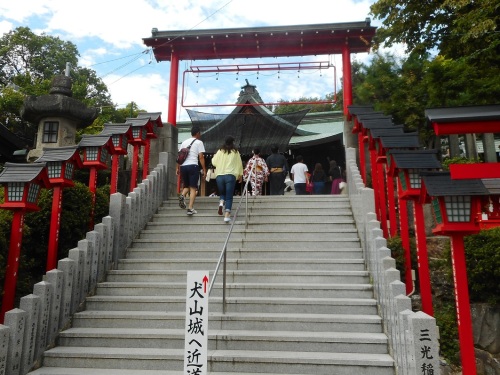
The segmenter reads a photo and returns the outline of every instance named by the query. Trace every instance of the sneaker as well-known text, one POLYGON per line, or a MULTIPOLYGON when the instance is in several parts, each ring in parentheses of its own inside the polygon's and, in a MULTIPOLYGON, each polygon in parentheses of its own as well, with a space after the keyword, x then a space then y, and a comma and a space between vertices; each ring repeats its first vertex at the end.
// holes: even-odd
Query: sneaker
POLYGON ((197 214, 197 211, 193 209, 188 209, 187 211, 187 215, 190 215, 197 214))
POLYGON ((181 209, 185 209, 186 208, 185 199, 183 195, 181 194, 179 197, 179 206, 181 209))
POLYGON ((228 223, 229 222, 231 221, 230 213, 228 212, 227 211, 224 218, 224 222, 228 223))
POLYGON ((223 213, 224 201, 220 200, 220 201, 218 209, 218 215, 222 215, 223 213))

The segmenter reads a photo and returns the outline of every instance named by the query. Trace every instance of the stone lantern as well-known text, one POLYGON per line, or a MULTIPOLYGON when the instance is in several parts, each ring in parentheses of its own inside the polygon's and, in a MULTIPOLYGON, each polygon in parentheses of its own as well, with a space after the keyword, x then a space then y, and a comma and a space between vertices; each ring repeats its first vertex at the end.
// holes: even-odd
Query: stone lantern
POLYGON ((78 146, 83 153, 83 161, 82 161, 84 168, 89 168, 90 172, 89 181, 89 188, 92 194, 92 209, 89 228, 92 230, 94 226, 94 215, 97 184, 97 176, 98 170, 107 169, 108 167, 108 163, 109 155, 113 153, 114 151, 113 143, 110 136, 94 135, 83 135, 83 136, 78 146))
POLYGON ((354 134, 357 134, 358 149, 360 164, 359 162, 360 173, 362 178, 366 183, 366 155, 364 141, 364 136, 360 125, 358 119, 359 115, 374 113, 374 108, 370 105, 349 105, 348 107, 349 113, 353 120, 353 127, 350 131, 354 134))
POLYGON ((386 174, 386 154, 389 150, 400 149, 420 149, 420 141, 417 133, 403 133, 401 134, 385 134, 377 138, 370 137, 370 149, 375 148, 375 159, 377 163, 377 170, 375 175, 378 179, 377 183, 379 195, 381 217, 385 226, 384 234, 390 235, 387 225, 387 211, 389 211, 389 217, 392 228, 396 227, 395 203, 394 198, 394 179, 386 174))
POLYGON ((127 155, 127 151, 128 143, 132 141, 132 134, 131 123, 105 123, 104 128, 99 135, 110 136, 113 144, 113 150, 111 154, 112 159, 111 170, 110 193, 111 194, 117 193, 118 188, 119 157, 122 155, 127 155))
POLYGON ((47 167, 48 177, 53 187, 53 196, 49 236, 47 260, 46 270, 49 271, 56 268, 58 259, 57 260, 59 240, 59 234, 62 206, 62 194, 63 188, 74 186, 73 178, 74 170, 82 167, 82 162, 76 145, 67 147, 53 148, 45 149, 43 155, 35 162, 45 162, 47 167))
POLYGON ((382 230, 386 239, 389 235, 387 221, 387 208, 383 205, 384 201, 380 198, 383 190, 385 193, 385 184, 380 185, 384 175, 384 163, 379 163, 376 145, 377 143, 371 135, 371 131, 375 129, 394 129, 395 127, 390 116, 385 116, 381 114, 377 114, 371 115, 367 114, 365 115, 360 115, 359 118, 361 129, 368 147, 371 172, 371 181, 374 192, 380 192, 379 194, 375 194, 375 206, 377 218, 381 223, 382 230))
POLYGON ((38 130, 36 138, 35 148, 29 152, 28 157, 30 159, 39 158, 42 154, 44 149, 76 145, 75 138, 77 130, 82 129, 90 125, 98 117, 98 112, 97 108, 89 108, 80 101, 72 98, 72 92, 71 88, 72 84, 70 76, 58 75, 53 78, 52 87, 48 95, 36 96, 30 96, 25 99, 21 112, 21 117, 30 122, 38 125, 38 130))
POLYGON ((143 173, 142 179, 146 179, 149 172, 149 164, 151 144, 151 139, 156 139, 158 136, 158 128, 163 126, 161 118, 161 112, 140 112, 137 117, 139 119, 145 118, 149 118, 151 122, 151 126, 148 131, 147 135, 148 141, 145 146, 144 154, 143 173))
POLYGON ((430 280, 430 273, 428 263, 425 224, 423 206, 420 202, 420 195, 421 181, 420 172, 431 171, 435 171, 441 169, 441 164, 437 158, 437 150, 425 150, 421 149, 413 150, 400 150, 394 149, 388 151, 387 158, 389 168, 388 173, 389 176, 397 176, 398 192, 398 199, 400 226, 400 232, 403 246, 405 250, 406 287, 408 291, 413 282, 411 278, 411 266, 409 232, 408 224, 409 220, 407 206, 408 201, 413 202, 413 206, 415 234, 417 241, 417 250, 419 275, 420 291, 422 302, 422 310, 433 317, 432 294, 430 280))
POLYGON ((480 227, 476 221, 476 217, 481 211, 481 197, 491 194, 480 179, 452 180, 450 172, 428 172, 422 174, 422 183, 420 199, 424 201, 431 201, 437 226, 433 229, 433 233, 449 236, 451 240, 451 253, 456 306, 461 359, 463 374, 476 374, 476 367, 474 343, 469 297, 465 252, 463 237, 480 232, 480 227))
MULTIPOLYGON (((148 132, 150 135, 153 131, 153 126, 150 117, 143 118, 127 118, 126 121, 132 123, 132 139, 130 143, 133 145, 133 155, 132 159, 131 172, 130 191, 133 191, 137 185, 137 181, 139 158, 139 152, 141 146, 145 146, 149 143, 148 132)), ((145 164, 143 160, 143 165, 145 164)), ((149 158, 149 155, 146 157, 149 158)))

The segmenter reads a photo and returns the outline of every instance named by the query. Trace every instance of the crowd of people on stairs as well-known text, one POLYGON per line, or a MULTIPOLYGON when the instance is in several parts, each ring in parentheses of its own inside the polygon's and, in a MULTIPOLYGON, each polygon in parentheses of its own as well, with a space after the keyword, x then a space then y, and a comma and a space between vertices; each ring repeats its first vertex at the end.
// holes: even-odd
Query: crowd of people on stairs
MULTIPOLYGON (((301 155, 296 156, 294 165, 289 170, 287 158, 280 153, 277 145, 271 147, 271 153, 265 160, 261 157, 259 148, 254 148, 252 156, 244 167, 241 155, 235 145, 235 138, 228 135, 211 160, 212 168, 208 179, 215 175, 216 184, 219 198, 218 215, 222 216, 225 223, 231 223, 231 213, 236 184, 249 181, 252 197, 262 195, 264 183, 269 183, 269 195, 283 195, 293 189, 296 195, 317 194, 341 194, 345 186, 345 173, 335 160, 330 160, 328 172, 324 170, 321 163, 316 163, 312 172, 310 172, 301 155)), ((188 149, 189 153, 184 161, 177 165, 177 173, 180 177, 182 187, 179 197, 179 207, 186 210, 187 215, 191 216, 197 213, 194 206, 199 189, 199 180, 207 176, 207 168, 205 160, 205 147, 201 138, 201 129, 197 126, 193 126, 191 130, 191 137, 182 142, 180 149, 188 149)), ((216 195, 215 190, 212 195, 216 195)))

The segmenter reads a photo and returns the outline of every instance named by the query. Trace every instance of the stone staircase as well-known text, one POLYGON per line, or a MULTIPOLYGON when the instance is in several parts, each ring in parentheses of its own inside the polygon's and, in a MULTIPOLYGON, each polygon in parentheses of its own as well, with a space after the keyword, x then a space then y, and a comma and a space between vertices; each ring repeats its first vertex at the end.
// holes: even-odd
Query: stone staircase
MULTIPOLYGON (((288 196, 249 198, 249 224, 246 230, 243 222, 244 206, 240 212, 228 245, 227 266, 227 313, 222 315, 222 271, 218 275, 210 297, 208 343, 209 374, 277 374, 394 375, 394 361, 388 353, 388 340, 384 333, 363 259, 359 240, 347 196, 288 196)), ((120 261, 118 269, 110 271, 105 282, 99 284, 95 295, 87 298, 85 310, 74 315, 72 327, 60 333, 57 346, 45 352, 42 367, 29 374, 36 375, 145 374, 183 375, 186 270, 208 270, 213 273, 229 228, 217 214, 218 198, 197 198, 196 208, 199 213, 189 218, 174 200, 166 201, 127 251, 127 258, 120 261)))

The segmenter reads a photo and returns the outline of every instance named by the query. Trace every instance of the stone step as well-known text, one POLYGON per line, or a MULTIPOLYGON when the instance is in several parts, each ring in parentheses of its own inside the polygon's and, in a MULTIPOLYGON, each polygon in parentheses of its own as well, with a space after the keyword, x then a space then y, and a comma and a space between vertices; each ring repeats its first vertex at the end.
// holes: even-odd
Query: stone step
MULTIPOLYGON (((364 263, 362 259, 319 259, 309 260, 305 263, 303 259, 240 259, 229 257, 226 261, 227 270, 287 270, 287 271, 308 269, 322 271, 364 271, 364 263)), ((199 269, 210 269, 215 268, 218 258, 207 259, 205 258, 193 259, 190 258, 182 259, 167 258, 166 252, 163 259, 159 259, 155 257, 150 257, 149 251, 145 251, 141 253, 141 257, 125 259, 119 260, 117 269, 122 270, 191 270, 195 266, 199 269)))
MULTIPOLYGON (((344 283, 365 284, 369 282, 367 271, 318 271, 296 270, 292 271, 262 270, 230 270, 226 272, 226 282, 233 283, 285 283, 289 282, 309 284, 312 283, 344 283)), ((121 281, 140 282, 148 281, 155 282, 177 282, 181 283, 186 281, 187 270, 136 270, 132 269, 130 270, 113 270, 109 271, 107 280, 111 282, 121 281), (113 277, 120 275, 120 279, 113 277)), ((205 268, 195 267, 194 270, 205 270, 205 268)))
MULTIPOLYGON (((254 260, 267 259, 267 258, 285 260, 291 259, 304 261, 312 258, 311 252, 303 250, 305 248, 276 248, 270 249, 266 247, 249 249, 236 247, 231 243, 228 243, 227 254, 228 258, 238 257, 242 259, 254 260)), ((175 244, 171 244, 167 247, 162 248, 160 247, 152 248, 136 244, 137 247, 127 249, 127 257, 126 261, 137 259, 191 259, 195 258, 189 250, 184 244, 180 247, 175 244)), ((352 247, 346 248, 340 247, 330 248, 324 249, 314 249, 314 257, 322 259, 328 258, 335 260, 345 259, 346 260, 358 260, 362 258, 362 249, 359 247, 352 247)), ((219 248, 214 248, 196 249, 197 256, 204 259, 219 259, 223 246, 223 242, 219 248)))
MULTIPOLYGON (((317 217, 340 218, 352 218, 352 212, 351 208, 347 206, 343 207, 329 206, 322 204, 315 208, 307 207, 288 207, 276 208, 273 206, 266 206, 264 205, 246 210, 243 207, 238 210, 233 206, 231 213, 238 212, 238 217, 244 217, 247 211, 251 222, 256 218, 268 216, 272 217, 287 216, 299 216, 305 220, 317 217)), ((168 218, 181 218, 186 216, 186 209, 171 207, 169 208, 160 208, 154 216, 157 218, 162 215, 168 218)), ((195 205, 196 214, 189 217, 220 217, 218 214, 218 206, 209 207, 205 206, 195 205)))
MULTIPOLYGON (((309 313, 314 312, 320 314, 358 314, 365 315, 378 313, 375 299, 343 298, 286 298, 264 297, 233 297, 226 299, 227 311, 247 313, 251 312, 274 313, 287 313, 292 311, 296 313, 309 313)), ((95 295, 87 298, 86 305, 89 310, 126 311, 136 311, 142 309, 152 311, 183 311, 185 307, 185 296, 180 297, 170 296, 102 296, 95 295)), ((222 311, 222 299, 214 296, 210 305, 210 310, 216 312, 222 311)))
MULTIPOLYGON (((360 248, 360 242, 358 238, 340 237, 336 237, 334 245, 331 241, 320 238, 313 242, 314 245, 307 241, 294 241, 287 238, 283 238, 271 240, 231 239, 228 246, 249 249, 261 249, 265 248, 269 250, 280 249, 304 249, 312 250, 321 249, 331 249, 332 247, 349 248, 360 248)), ((186 234, 180 243, 178 239, 171 239, 167 238, 159 239, 143 239, 139 238, 134 240, 131 245, 132 248, 142 247, 155 248, 163 248, 174 247, 180 249, 194 250, 203 249, 221 249, 221 251, 226 238, 215 239, 191 238, 186 234)))
MULTIPOLYGON (((166 370, 141 370, 111 369, 85 368, 50 367, 44 367, 29 373, 31 375, 185 375, 184 371, 166 370)), ((239 372, 238 375, 270 375, 267 373, 256 373, 258 372, 247 373, 239 372)), ((228 375, 228 372, 217 372, 211 371, 209 375, 228 375)), ((298 375, 296 374, 279 374, 282 375, 298 375)), ((316 375, 315 373, 310 375, 316 375)))
MULTIPOLYGON (((328 207, 331 208, 351 208, 349 198, 343 197, 322 196, 314 197, 309 196, 308 199, 300 199, 299 197, 287 198, 282 197, 276 198, 265 196, 262 197, 252 198, 251 197, 246 201, 245 199, 241 200, 241 204, 240 209, 245 209, 246 205, 248 204, 249 209, 257 210, 263 208, 272 207, 278 209, 294 208, 305 209, 312 209, 328 207)), ((219 199, 208 199, 205 197, 197 197, 196 199, 195 206, 205 209, 209 209, 211 208, 217 210, 219 203, 219 199)), ((177 199, 170 200, 164 201, 159 210, 175 209, 180 210, 177 199)), ((236 209, 240 204, 240 199, 235 197, 233 200, 233 209, 236 209)))
MULTIPOLYGON (((276 231, 271 229, 266 231, 236 231, 231 234, 231 241, 233 242, 238 239, 247 241, 258 240, 262 241, 267 240, 271 241, 284 239, 302 241, 306 241, 314 244, 315 240, 328 241, 334 244, 338 237, 356 239, 359 237, 356 229, 346 229, 337 232, 331 231, 309 231, 299 232, 298 229, 291 231, 280 230, 276 231)), ((158 240, 165 239, 178 241, 182 241, 186 240, 186 236, 189 236, 189 241, 196 239, 209 240, 216 240, 225 239, 227 235, 227 231, 220 231, 216 230, 207 232, 189 232, 189 227, 179 232, 174 232, 170 230, 143 230, 138 238, 149 240, 158 240)))
MULTIPOLYGON (((31 375, 182 375, 184 371, 147 370, 110 369, 88 368, 49 367, 43 367, 28 373, 31 375)), ((218 374, 212 372, 211 375, 220 375, 220 373, 218 374)), ((259 375, 255 373, 251 375, 259 375)))
MULTIPOLYGON (((291 331, 329 332, 351 332, 382 333, 381 319, 378 315, 320 314, 296 314, 292 313, 282 314, 246 313, 227 313, 209 312, 209 329, 234 329, 280 331, 284 330, 291 331)), ((163 311, 90 311, 86 310, 73 315, 73 327, 88 328, 130 328, 169 329, 182 327, 185 323, 185 311, 163 311)))
MULTIPOLYGON (((260 230, 260 228, 267 228, 274 220, 275 224, 287 224, 291 227, 295 227, 302 228, 302 226, 315 227, 319 230, 340 230, 344 228, 356 228, 356 223, 351 215, 322 216, 322 220, 314 223, 303 221, 300 215, 286 216, 283 215, 263 216, 252 215, 251 219, 249 229, 253 229, 260 230)), ((184 224, 177 222, 179 214, 173 215, 155 214, 147 224, 145 229, 152 229, 160 227, 170 227, 174 230, 184 228, 184 224)), ((220 224, 220 220, 221 216, 218 215, 213 217, 217 220, 208 220, 208 215, 205 224, 208 231, 209 228, 225 230, 226 226, 220 224)), ((234 230, 244 230, 244 225, 234 226, 234 230)), ((238 213, 238 218, 242 217, 238 213)), ((282 226, 275 226, 279 228, 282 226)))
MULTIPOLYGON (((394 375, 394 361, 388 354, 301 352, 260 351, 238 350, 209 350, 208 356, 209 364, 209 372, 223 372, 236 374, 255 371, 268 374, 292 374, 379 375, 394 375)), ((53 366, 99 368, 151 370, 161 370, 165 369, 181 371, 183 367, 184 350, 180 349, 132 348, 73 347, 58 346, 45 352, 44 361, 44 366, 53 366)))
MULTIPOLYGON (((345 298, 349 297, 354 298, 373 298, 373 287, 369 284, 301 284, 293 283, 271 284, 260 284, 252 283, 236 284, 230 283, 226 285, 226 296, 231 297, 257 297, 261 296, 272 297, 289 297, 304 298, 308 297, 317 298, 323 297, 330 298, 345 298)), ((96 295, 105 296, 142 296, 146 295, 161 296, 185 296, 186 292, 186 287, 185 283, 155 282, 146 281, 144 282, 105 282, 98 284, 96 295)), ((222 283, 215 283, 211 293, 213 297, 222 296, 222 283)))
MULTIPOLYGON (((223 228, 228 228, 227 223, 223 222, 223 217, 211 212, 209 213, 204 213, 198 210, 197 214, 189 216, 184 213, 171 213, 162 217, 156 217, 153 223, 157 223, 167 225, 187 225, 196 224, 200 226, 205 225, 213 226, 217 225, 223 228)), ((285 215, 256 215, 248 217, 248 225, 254 225, 251 223, 258 223, 258 225, 277 226, 282 226, 289 223, 290 219, 294 214, 290 213, 285 215)), ((308 216, 300 216, 303 225, 324 225, 324 218, 331 218, 331 216, 312 215, 308 216)), ((245 227, 245 216, 238 212, 235 227, 245 227)), ((353 218, 349 216, 343 215, 337 217, 337 221, 343 223, 353 218)), ((231 218, 234 219, 235 212, 231 212, 231 218)))
MULTIPOLYGON (((208 346, 210 350, 253 350, 276 351, 302 351, 321 352, 387 354, 387 335, 379 333, 325 332, 313 332, 238 330, 208 330, 208 346)), ((71 328, 60 333, 59 338, 59 344, 65 346, 109 347, 130 348, 184 349, 185 332, 184 328, 176 329, 89 328, 71 328)))
MULTIPOLYGON (((327 230, 333 227, 347 225, 351 227, 355 224, 351 214, 322 216, 314 215, 309 216, 306 220, 299 215, 270 215, 251 215, 249 218, 249 225, 266 226, 277 224, 291 224, 318 225, 318 228, 327 230)), ((193 223, 193 218, 178 212, 170 212, 167 214, 155 214, 147 226, 164 225, 173 225, 184 226, 188 223, 193 223)), ((195 215, 197 222, 212 227, 218 226, 224 228, 224 225, 221 226, 221 217, 212 212, 200 215, 200 211, 195 215)), ((244 226, 243 218, 245 216, 238 212, 237 222, 240 226, 244 226)))

